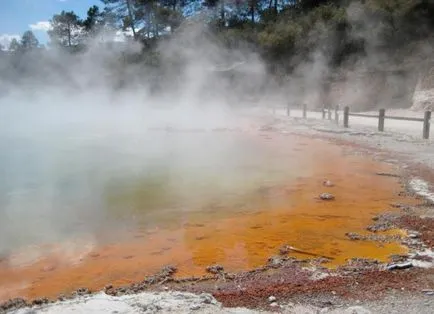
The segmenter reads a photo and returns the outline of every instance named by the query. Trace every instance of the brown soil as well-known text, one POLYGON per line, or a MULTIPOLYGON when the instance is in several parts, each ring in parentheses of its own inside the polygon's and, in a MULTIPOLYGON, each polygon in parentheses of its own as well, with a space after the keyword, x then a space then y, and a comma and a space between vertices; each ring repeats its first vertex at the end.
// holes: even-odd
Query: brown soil
POLYGON ((419 232, 420 234, 420 239, 430 248, 434 247, 434 218, 423 218, 415 216, 403 216, 398 219, 397 223, 400 227, 419 232))
POLYGON ((214 292, 213 295, 226 306, 233 307, 243 306, 246 307, 259 307, 267 305, 267 297, 272 295, 282 299, 286 299, 296 297, 300 295, 319 294, 329 293, 338 296, 355 300, 360 299, 366 300, 371 299, 378 299, 385 295, 389 289, 399 290, 416 291, 432 288, 434 284, 434 270, 419 270, 390 272, 384 271, 374 271, 347 277, 331 277, 318 281, 289 282, 284 279, 289 273, 280 274, 279 279, 282 282, 273 282, 270 278, 259 280, 252 282, 243 282, 243 292, 235 287, 226 287, 220 292, 214 292))

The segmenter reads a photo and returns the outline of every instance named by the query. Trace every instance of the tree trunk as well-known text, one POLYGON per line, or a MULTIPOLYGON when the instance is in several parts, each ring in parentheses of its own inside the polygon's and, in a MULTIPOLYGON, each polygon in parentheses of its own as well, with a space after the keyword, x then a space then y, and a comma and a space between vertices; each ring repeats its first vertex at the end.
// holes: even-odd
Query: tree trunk
POLYGON ((223 25, 224 27, 225 25, 225 4, 224 0, 221 0, 220 3, 220 18, 223 25))
POLYGON ((72 45, 71 41, 73 40, 71 40, 72 34, 72 28, 70 23, 67 24, 68 34, 68 47, 71 47, 72 45))
POLYGON ((158 23, 156 15, 155 17, 155 12, 154 15, 153 25, 154 31, 154 38, 158 38, 159 35, 158 30, 158 23))
POLYGON ((148 7, 147 14, 146 28, 147 30, 147 38, 150 39, 151 31, 152 27, 152 23, 151 18, 152 20, 151 14, 149 9, 148 7))
POLYGON ((137 39, 135 27, 134 22, 134 18, 132 10, 131 2, 130 1, 132 0, 126 0, 127 7, 129 19, 130 19, 131 28, 132 30, 134 39, 137 39))
POLYGON ((251 0, 251 23, 254 24, 255 22, 255 0, 251 0))

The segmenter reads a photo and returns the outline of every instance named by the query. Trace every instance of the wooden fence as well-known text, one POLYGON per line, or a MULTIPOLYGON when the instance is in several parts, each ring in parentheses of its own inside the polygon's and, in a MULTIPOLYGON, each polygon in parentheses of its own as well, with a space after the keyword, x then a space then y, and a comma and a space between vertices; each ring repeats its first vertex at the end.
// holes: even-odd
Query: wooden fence
MULTIPOLYGON (((419 122, 423 122, 422 131, 422 135, 423 139, 429 139, 430 133, 430 129, 431 111, 425 111, 423 118, 408 117, 386 116, 386 109, 380 109, 378 115, 370 114, 355 113, 351 113, 349 107, 345 106, 343 112, 343 125, 346 129, 349 127, 349 116, 359 117, 372 118, 378 119, 378 131, 383 132, 386 119, 393 120, 412 121, 419 122)), ((326 119, 326 114, 328 120, 332 120, 332 113, 334 112, 334 120, 336 124, 339 124, 339 108, 337 105, 335 108, 325 107, 322 108, 322 119, 326 119)), ((305 103, 302 107, 303 118, 307 120, 307 106, 305 103)), ((290 116, 290 107, 288 104, 286 111, 287 116, 290 116)))

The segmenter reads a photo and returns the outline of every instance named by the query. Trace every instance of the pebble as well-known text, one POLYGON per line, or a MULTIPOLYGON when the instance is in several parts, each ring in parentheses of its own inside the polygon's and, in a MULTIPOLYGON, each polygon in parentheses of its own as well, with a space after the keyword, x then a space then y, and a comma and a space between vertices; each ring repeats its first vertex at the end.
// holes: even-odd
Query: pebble
POLYGON ((49 265, 44 267, 43 267, 42 271, 44 272, 48 272, 52 271, 56 269, 56 266, 54 265, 49 265))
POLYGON ((434 295, 434 290, 427 289, 423 289, 422 291, 424 294, 429 296, 434 295))
POLYGON ((408 234, 408 237, 411 238, 415 239, 420 237, 420 234, 417 232, 412 232, 408 234))
POLYGON ((389 265, 385 268, 388 270, 403 269, 405 269, 413 267, 413 266, 412 262, 405 262, 407 263, 393 264, 389 265))
POLYGON ((194 305, 190 306, 190 310, 194 310, 192 311, 199 310, 200 309, 200 305, 196 304, 192 304, 194 305))
POLYGON ((329 187, 333 187, 334 185, 330 180, 326 180, 323 182, 323 186, 329 187))
POLYGON ((278 307, 279 306, 277 302, 274 302, 269 305, 272 307, 278 307))
POLYGON ((218 265, 213 265, 206 267, 206 271, 213 274, 219 274, 224 272, 224 270, 223 266, 216 264, 218 265))
POLYGON ((276 301, 278 299, 274 296, 270 296, 268 299, 269 303, 270 301, 271 303, 276 301))
POLYGON ((33 299, 32 305, 40 305, 49 303, 49 300, 46 298, 39 298, 34 300, 33 299))
POLYGON ((320 194, 319 198, 322 200, 334 200, 335 198, 335 196, 329 193, 324 193, 320 194))

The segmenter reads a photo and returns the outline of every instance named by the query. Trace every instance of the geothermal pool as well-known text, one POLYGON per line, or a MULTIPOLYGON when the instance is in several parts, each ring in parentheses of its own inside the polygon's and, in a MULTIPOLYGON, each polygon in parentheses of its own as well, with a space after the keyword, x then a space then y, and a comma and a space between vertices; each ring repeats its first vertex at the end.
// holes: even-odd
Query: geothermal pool
MULTIPOLYGON (((397 194, 402 188, 395 178, 376 176, 377 172, 393 171, 390 165, 374 162, 370 158, 348 154, 348 149, 320 140, 281 134, 221 131, 205 132, 162 130, 150 130, 137 136, 130 134, 106 137, 98 135, 69 137, 52 135, 38 138, 0 138, 0 163, 2 170, 0 184, 0 300, 20 296, 24 297, 55 296, 83 287, 100 290, 107 284, 119 285, 139 281, 168 264, 177 266, 179 277, 205 274, 206 266, 217 263, 223 265, 227 271, 239 271, 264 265, 269 257, 277 255, 281 245, 288 244, 314 254, 333 257, 331 267, 345 263, 346 259, 354 257, 374 258, 385 261, 392 254, 406 252, 398 243, 380 243, 365 241, 350 241, 345 235, 346 231, 364 234, 373 216, 390 208, 390 203, 403 200, 397 194), (331 192, 337 199, 331 202, 320 201, 315 197, 324 192, 331 192), (335 187, 323 187, 324 179, 332 180, 335 187)), ((312 257, 296 254, 300 258, 312 257)))

